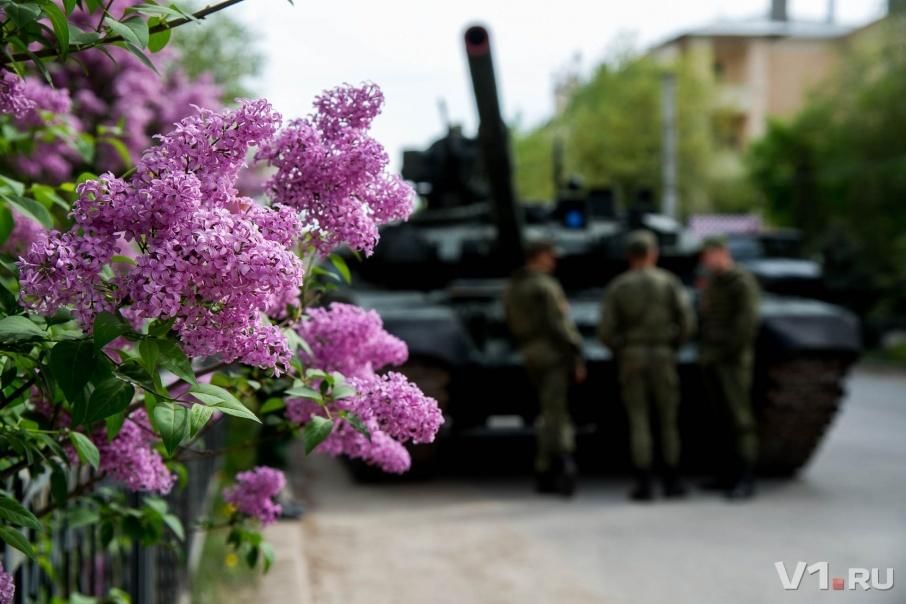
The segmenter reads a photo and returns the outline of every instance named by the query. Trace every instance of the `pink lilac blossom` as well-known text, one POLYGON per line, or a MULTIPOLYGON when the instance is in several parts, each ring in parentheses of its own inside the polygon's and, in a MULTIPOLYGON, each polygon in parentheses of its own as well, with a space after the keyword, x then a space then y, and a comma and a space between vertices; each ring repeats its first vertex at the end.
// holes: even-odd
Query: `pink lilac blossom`
MULTIPOLYGON (((336 457, 341 455, 354 459, 358 459, 380 468, 386 472, 401 474, 411 468, 411 456, 404 445, 380 430, 373 417, 362 421, 369 433, 368 438, 344 420, 336 420, 334 428, 329 436, 317 447, 316 451, 336 457)), ((301 424, 308 422, 313 415, 319 414, 321 408, 315 403, 307 399, 291 398, 286 400, 287 408, 287 416, 291 421, 301 424)))
POLYGON ((11 155, 8 160, 11 168, 18 172, 19 176, 27 179, 45 181, 56 183, 66 179, 71 174, 72 166, 80 162, 82 158, 73 143, 74 138, 81 129, 81 121, 70 113, 72 105, 68 90, 55 88, 36 78, 26 78, 23 83, 23 93, 30 101, 31 108, 13 120, 13 125, 19 130, 25 132, 52 126, 69 133, 67 136, 46 140, 42 137, 36 137, 30 155, 11 155))
MULTIPOLYGON (((377 466, 388 472, 402 473, 410 467, 411 459, 403 443, 425 443, 433 440, 443 420, 437 401, 423 394, 418 387, 401 374, 392 372, 380 376, 375 372, 389 365, 404 364, 408 354, 405 343, 385 332, 378 314, 353 306, 335 303, 326 308, 311 309, 298 327, 299 334, 309 345, 312 353, 300 352, 301 359, 309 366, 327 371, 338 371, 346 376, 356 394, 331 402, 331 408, 338 417, 342 411, 355 415, 368 430, 370 437, 366 437, 344 419, 336 419, 334 430, 318 447, 318 451, 331 455, 345 455, 377 466)), ((290 398, 286 401, 288 418, 295 423, 304 424, 314 415, 324 413, 319 405, 308 399, 290 398)))
POLYGON ((11 604, 15 594, 15 583, 13 577, 5 571, 2 562, 0 562, 0 604, 11 604))
POLYGON ((19 118, 23 116, 34 107, 34 102, 24 94, 23 85, 23 80, 16 74, 3 68, 0 72, 0 113, 9 114, 19 118))
POLYGON ((28 251, 34 243, 46 236, 48 231, 39 223, 35 220, 24 215, 12 208, 13 222, 13 228, 6 240, 0 247, 0 252, 16 258, 28 251))
POLYGON ((301 210, 305 218, 315 226, 314 246, 324 255, 343 244, 370 255, 379 238, 378 225, 407 218, 411 214, 413 194, 410 187, 397 177, 386 172, 388 158, 382 146, 366 133, 383 104, 383 95, 376 85, 366 84, 358 87, 342 86, 322 94, 315 101, 315 113, 307 118, 293 121, 270 144, 259 151, 257 158, 266 160, 278 170, 267 183, 268 192, 274 201, 301 210))
POLYGON ((176 478, 165 465, 161 456, 152 446, 158 438, 151 428, 144 410, 140 409, 132 413, 123 424, 119 433, 112 441, 107 439, 106 430, 102 429, 92 438, 100 454, 100 470, 129 489, 134 492, 151 492, 167 495, 174 485, 176 478))
MULTIPOLYGON (((133 492, 150 492, 166 494, 174 487, 176 478, 165 465, 161 456, 153 447, 158 438, 152 430, 144 408, 133 412, 124 422, 116 438, 108 439, 106 428, 99 428, 89 436, 98 449, 100 460, 99 470, 113 479, 121 483, 133 492)), ((33 388, 30 394, 31 403, 36 413, 48 420, 53 419, 53 428, 68 427, 71 423, 70 415, 62 408, 53 406, 38 388, 33 388)), ((72 464, 78 463, 79 457, 72 445, 66 445, 66 452, 72 464)))
MULTIPOLYGON (((90 49, 79 53, 78 61, 60 62, 48 66, 54 87, 48 89, 72 95, 71 126, 77 132, 100 134, 91 167, 93 171, 121 171, 128 167, 133 158, 152 143, 152 133, 169 131, 175 122, 195 113, 195 106, 221 108, 222 90, 207 73, 191 80, 179 64, 180 54, 170 47, 149 57, 160 75, 123 47, 109 46, 104 49, 90 49), (106 134, 112 133, 124 144, 127 157, 123 157, 121 149, 105 141, 106 134)), ((29 152, 8 156, 7 161, 20 178, 54 184, 73 179, 83 167, 86 161, 67 140, 37 143, 29 152)), ((69 16, 70 22, 87 31, 95 30, 103 14, 100 8, 93 10, 81 2, 69 16)), ((140 4, 141 0, 112 0, 101 7, 115 18, 122 18, 129 7, 140 4)), ((5 99, 18 98, 4 93, 4 84, 16 85, 5 70, 0 87, 0 111, 5 99)))
POLYGON ((276 300, 291 300, 298 292, 303 275, 302 263, 292 249, 303 228, 295 212, 281 207, 268 208, 238 196, 235 184, 249 149, 273 137, 281 118, 265 100, 244 102, 237 110, 217 113, 205 110, 181 121, 170 134, 159 137, 159 144, 145 151, 129 181, 108 174, 80 185, 72 213, 76 224, 69 233, 53 233, 21 259, 22 300, 28 307, 47 313, 68 305, 86 329, 90 327, 97 312, 124 305, 123 314, 135 323, 154 318, 175 318, 174 328, 189 356, 220 355, 227 363, 235 360, 280 371, 287 369, 292 355, 281 329, 268 323, 262 313, 272 308, 276 300), (140 251, 133 266, 104 281, 100 271, 118 251, 123 239, 134 242, 140 251))
POLYGON ((232 505, 240 512, 251 517, 257 518, 264 525, 272 524, 278 518, 282 511, 282 507, 273 500, 285 486, 287 482, 283 473, 276 469, 264 466, 260 466, 252 470, 236 474, 236 484, 224 491, 224 500, 232 505))
POLYGON ((371 375, 389 365, 401 365, 407 360, 408 350, 404 342, 385 331, 380 316, 374 311, 368 311, 349 304, 333 303, 328 307, 310 309, 297 328, 299 335, 310 347, 311 355, 301 351, 300 356, 304 363, 329 372, 337 371, 348 377, 362 377, 371 375))

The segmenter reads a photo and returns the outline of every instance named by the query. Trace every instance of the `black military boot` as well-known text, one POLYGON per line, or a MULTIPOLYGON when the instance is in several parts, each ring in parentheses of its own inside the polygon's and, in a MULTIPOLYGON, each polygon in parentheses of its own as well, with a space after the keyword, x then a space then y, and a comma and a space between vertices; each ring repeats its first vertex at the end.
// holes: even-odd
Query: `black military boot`
POLYGON ((628 495, 630 499, 637 502, 648 502, 654 500, 654 492, 651 472, 648 470, 638 470, 636 473, 636 480, 635 485, 628 495))
POLYGON ((679 476, 676 468, 665 468, 662 478, 662 483, 663 493, 666 498, 681 498, 686 496, 688 491, 686 486, 679 476))
POLYGON ((577 467, 573 458, 571 455, 566 454, 561 456, 556 464, 557 472, 555 480, 555 492, 565 497, 571 497, 575 494, 577 478, 577 467))
POLYGON ((751 499, 755 494, 755 486, 753 469, 750 465, 746 465, 741 468, 733 482, 725 492, 726 497, 731 500, 738 501, 751 499))

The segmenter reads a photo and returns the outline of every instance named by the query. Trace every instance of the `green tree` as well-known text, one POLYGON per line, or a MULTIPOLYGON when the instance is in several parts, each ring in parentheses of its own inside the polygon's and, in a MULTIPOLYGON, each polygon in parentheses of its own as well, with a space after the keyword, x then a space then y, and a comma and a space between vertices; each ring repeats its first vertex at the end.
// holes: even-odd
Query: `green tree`
POLYGON ((778 222, 802 229, 812 249, 825 251, 831 276, 857 283, 883 294, 879 309, 887 313, 906 310, 906 196, 906 76, 906 19, 899 17, 885 20, 856 39, 838 75, 790 123, 772 123, 765 137, 752 146, 748 159, 752 177, 764 194, 772 217, 778 222))
POLYGON ((517 184, 521 197, 528 199, 550 199, 553 195, 553 149, 555 140, 559 139, 564 149, 564 174, 580 176, 588 187, 611 187, 624 200, 631 200, 640 189, 649 189, 660 195, 662 172, 662 132, 661 109, 662 80, 668 69, 675 75, 677 85, 678 184, 682 214, 711 210, 714 206, 735 208, 741 205, 751 205, 753 197, 746 188, 743 172, 720 170, 721 149, 716 135, 718 114, 714 109, 712 84, 692 60, 682 59, 668 67, 623 46, 611 53, 588 80, 577 85, 562 113, 538 127, 517 132, 514 143, 517 167, 517 184))
POLYGON ((180 63, 190 78, 197 78, 207 73, 212 75, 215 82, 223 88, 223 100, 228 103, 237 98, 248 98, 255 95, 249 88, 249 79, 258 74, 263 64, 263 55, 257 44, 257 38, 248 26, 230 15, 222 13, 206 19, 210 22, 204 26, 184 27, 179 36, 175 36, 171 44, 180 51, 180 63))

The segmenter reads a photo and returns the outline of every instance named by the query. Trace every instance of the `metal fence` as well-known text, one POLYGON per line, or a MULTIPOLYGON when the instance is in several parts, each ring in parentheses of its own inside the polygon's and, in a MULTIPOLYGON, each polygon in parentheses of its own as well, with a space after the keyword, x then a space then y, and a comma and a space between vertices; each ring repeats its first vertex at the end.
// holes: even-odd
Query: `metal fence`
MULTIPOLYGON (((111 588, 117 588, 129 594, 132 604, 175 604, 189 587, 189 559, 194 547, 200 546, 194 539, 202 539, 203 535, 190 530, 194 521, 204 514, 210 502, 211 485, 220 463, 216 457, 201 457, 187 462, 188 480, 183 488, 176 487, 166 498, 172 513, 179 517, 186 529, 186 539, 177 547, 144 547, 137 542, 126 548, 110 548, 105 550, 101 546, 100 526, 93 524, 71 528, 64 526, 51 534, 50 568, 45 568, 8 547, 2 552, 5 569, 14 575, 16 587, 15 604, 43 604, 55 597, 69 598, 73 593, 97 597, 106 596, 111 588)), ((33 509, 40 509, 50 499, 47 479, 29 482, 16 478, 8 486, 17 499, 33 509)), ((205 434, 206 445, 215 448, 222 446, 225 436, 225 421, 219 423, 205 434)), ((141 504, 141 495, 130 495, 132 504, 141 504)), ((34 531, 29 530, 23 535, 33 543, 34 531)), ((92 476, 86 473, 80 479, 91 480, 92 476)))

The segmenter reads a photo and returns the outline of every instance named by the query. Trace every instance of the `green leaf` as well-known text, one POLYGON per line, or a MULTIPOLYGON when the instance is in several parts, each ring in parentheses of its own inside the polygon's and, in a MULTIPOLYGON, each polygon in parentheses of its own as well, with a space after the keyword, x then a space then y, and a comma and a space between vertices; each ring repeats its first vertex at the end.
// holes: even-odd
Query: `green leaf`
POLYGON ((14 227, 14 219, 12 213, 7 206, 3 206, 0 210, 0 245, 6 242, 14 227))
POLYGON ((3 6, 4 11, 14 22, 18 29, 25 29, 25 27, 39 18, 41 14, 40 8, 34 4, 28 3, 24 3, 9 2, 3 6))
POLYGON ((64 9, 66 14, 67 15, 71 14, 76 5, 79 0, 63 0, 64 9))
POLYGON ((129 42, 124 42, 123 45, 128 51, 138 58, 144 64, 156 74, 160 75, 156 67, 140 48, 129 42))
POLYGON ((71 43, 80 46, 91 45, 99 41, 102 37, 99 33, 92 31, 85 31, 73 25, 70 29, 69 35, 71 43))
POLYGON ((361 419, 355 414, 345 410, 343 410, 340 414, 342 418, 350 424, 353 428, 364 436, 369 440, 371 439, 371 435, 370 431, 361 419))
POLYGON ((0 319, 0 343, 11 343, 20 342, 43 338, 47 336, 46 332, 34 323, 25 317, 16 315, 17 316, 10 316, 0 319))
POLYGON ((44 0, 41 4, 42 10, 51 22, 61 54, 61 58, 65 58, 70 42, 70 36, 68 19, 56 4, 50 0, 44 0))
POLYGON ((196 377, 190 361, 185 354, 179 344, 171 340, 158 340, 156 341, 160 356, 160 365, 165 369, 187 382, 193 384, 197 383, 196 377))
POLYGON ((84 417, 77 419, 74 408, 72 418, 75 425, 89 425, 94 422, 121 413, 126 410, 135 394, 135 389, 131 384, 117 378, 111 377, 99 383, 89 398, 84 417))
POLYGON ((275 558, 274 550, 269 543, 264 542, 260 546, 261 551, 263 556, 263 570, 266 574, 270 569, 272 565, 275 558))
POLYGON ((97 314, 93 326, 93 335, 95 347, 99 349, 120 336, 132 332, 131 326, 121 317, 115 314, 106 311, 97 314))
POLYGON ((168 403, 160 403, 154 409, 152 415, 152 422, 160 435, 166 451, 172 455, 178 447, 189 435, 189 414, 185 407, 168 403))
POLYGON ((139 352, 143 365, 150 375, 155 374, 158 369, 160 357, 160 352, 158 344, 160 340, 152 339, 143 339, 139 344, 139 352))
POLYGON ((105 419, 107 437, 108 441, 113 440, 119 433, 126 418, 126 411, 110 416, 105 419))
POLYGON ((60 464, 54 463, 51 475, 51 493, 55 502, 58 506, 62 506, 67 501, 69 489, 67 473, 60 464))
POLYGON ((225 414, 247 419, 260 423, 259 419, 233 395, 223 388, 212 384, 195 384, 189 391, 189 393, 206 405, 213 407, 225 414))
POLYGON ((0 526, 0 541, 2 541, 8 545, 19 550, 31 559, 34 559, 35 553, 31 545, 19 531, 11 528, 0 526))
POLYGON ((21 182, 3 175, 0 175, 0 185, 8 188, 16 195, 24 195, 25 189, 25 185, 21 182))
POLYGON ((92 341, 86 340, 60 341, 51 350, 49 358, 49 366, 54 377, 65 395, 71 403, 85 399, 85 387, 96 370, 98 362, 97 352, 92 341))
POLYGON ((0 194, 0 196, 10 205, 14 207, 21 213, 35 220, 48 229, 53 228, 53 219, 50 213, 45 206, 33 199, 18 195, 0 194))
POLYGON ((354 387, 346 383, 340 383, 335 385, 331 392, 331 395, 334 400, 339 400, 355 396, 357 392, 354 387))
POLYGON ((163 515, 163 520, 165 523, 173 532, 180 541, 185 541, 185 533, 181 520, 176 516, 170 513, 163 515))
POLYGON ((150 391, 155 390, 155 385, 150 374, 148 372, 137 359, 128 359, 122 363, 114 370, 114 374, 125 380, 130 382, 137 386, 150 391))
POLYGON ((0 492, 0 520, 16 526, 22 526, 38 530, 40 530, 41 526, 39 520, 28 510, 18 502, 4 493, 0 492))
POLYGON ((286 405, 284 400, 280 398, 273 397, 268 399, 259 409, 259 414, 263 415, 284 409, 286 405))
POLYGON ((152 322, 149 326, 148 331, 149 335, 156 337, 164 337, 170 330, 175 322, 175 318, 165 320, 159 319, 152 322))
POLYGON ((342 277, 346 284, 351 284, 351 272, 344 258, 335 254, 331 254, 329 257, 330 261, 342 277))
MULTIPOLYGON (((150 34, 148 48, 152 53, 156 53, 166 47, 171 37, 172 31, 167 27, 158 31, 150 34)), ((166 23, 166 18, 161 16, 151 18, 148 22, 149 30, 166 23)), ((166 8, 164 7, 156 7, 159 8, 166 8)))
POLYGON ((214 407, 198 404, 194 404, 190 409, 189 420, 190 418, 190 438, 194 438, 204 427, 212 417, 215 411, 214 407))
POLYGON ((67 212, 70 210, 69 204, 59 195, 53 187, 47 185, 37 184, 32 184, 29 191, 36 201, 46 206, 51 206, 55 205, 67 212))
POLYGON ((314 415, 304 426, 302 432, 302 437, 305 453, 309 454, 330 435, 334 423, 330 420, 321 416, 314 415))
POLYGON ((80 459, 83 463, 87 463, 96 469, 99 467, 99 451, 92 441, 88 437, 81 433, 77 432, 69 432, 70 440, 80 459))
POLYGON ((68 526, 69 529, 75 529, 84 526, 88 526, 96 523, 100 520, 100 516, 97 511, 84 507, 80 507, 71 511, 67 514, 68 526))
POLYGON ((131 22, 136 21, 141 21, 140 19, 128 19, 127 21, 121 22, 109 16, 104 18, 104 24, 111 33, 121 38, 129 44, 142 48, 147 45, 147 25, 142 21, 144 28, 144 38, 142 37, 140 28, 134 27, 131 22))
POLYGON ((323 401, 323 396, 319 391, 304 385, 296 385, 286 391, 286 395, 291 396, 312 399, 318 401, 323 401))

